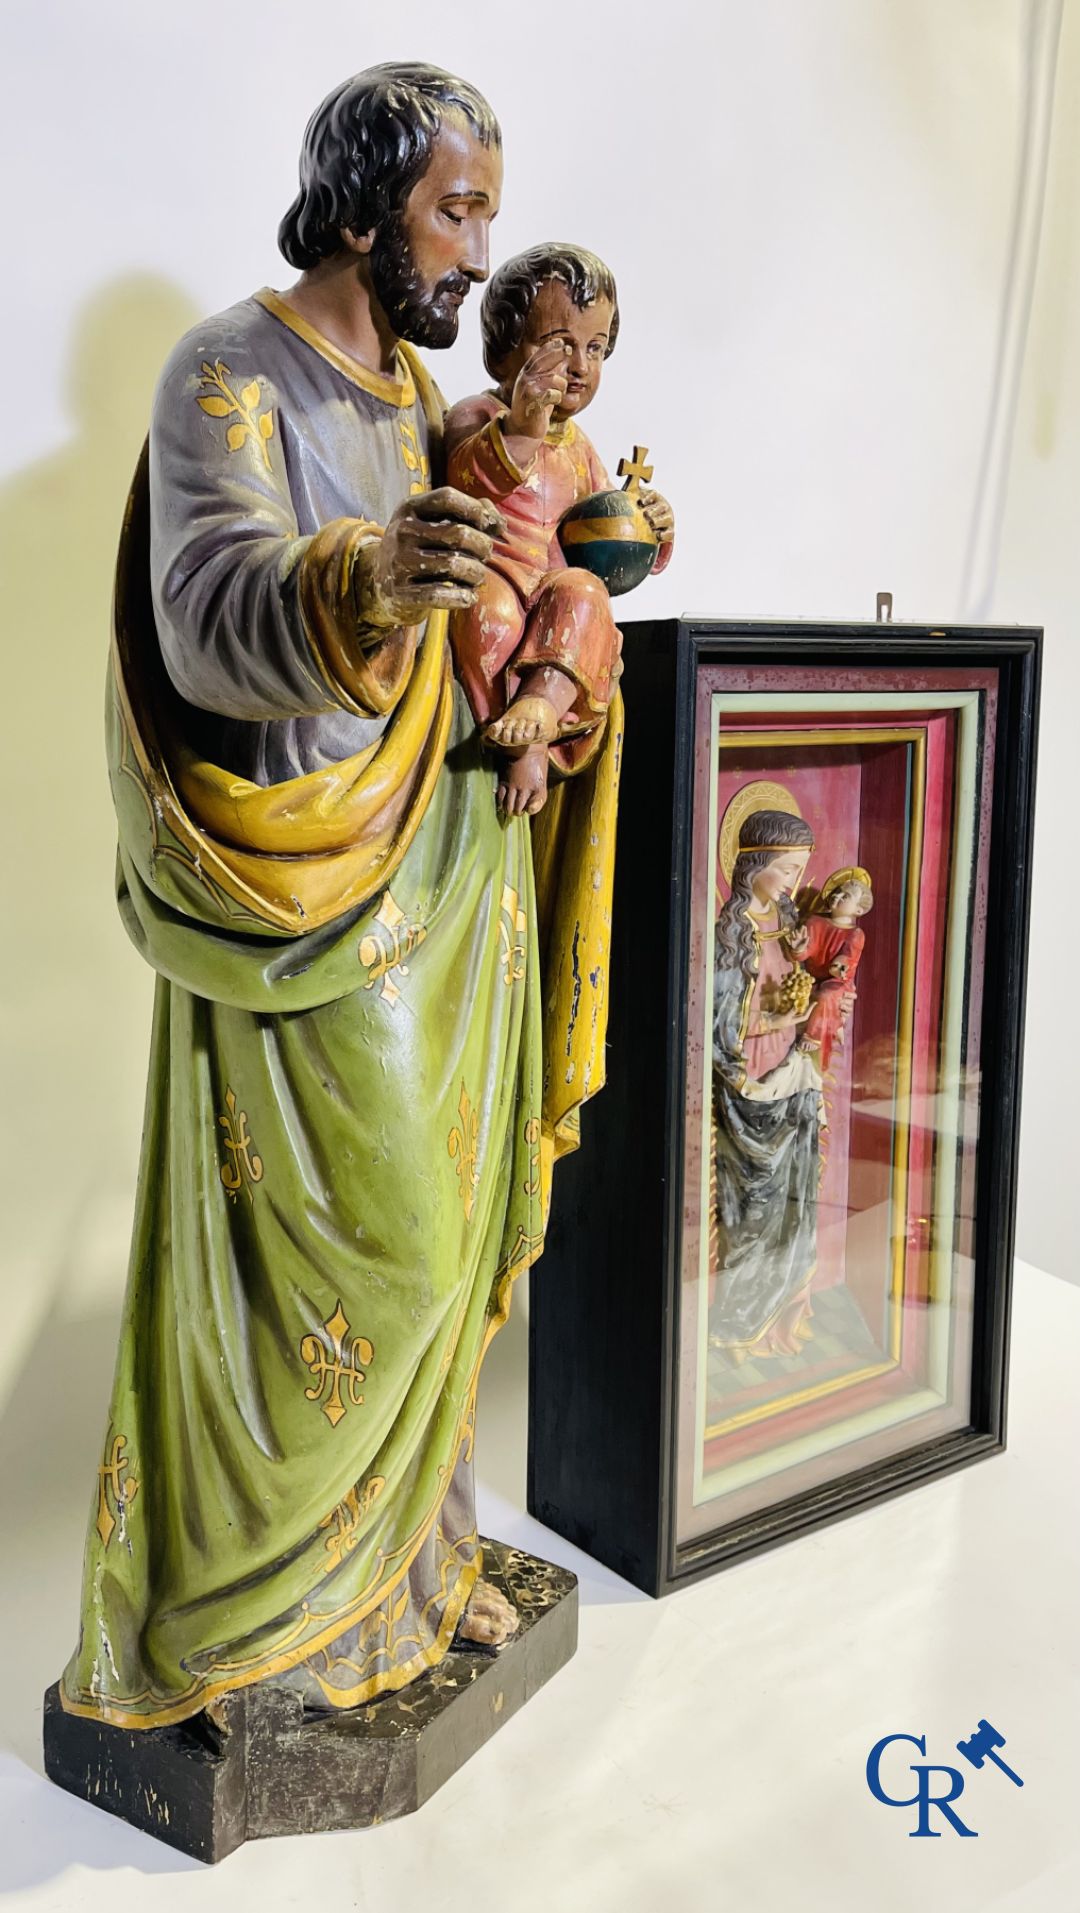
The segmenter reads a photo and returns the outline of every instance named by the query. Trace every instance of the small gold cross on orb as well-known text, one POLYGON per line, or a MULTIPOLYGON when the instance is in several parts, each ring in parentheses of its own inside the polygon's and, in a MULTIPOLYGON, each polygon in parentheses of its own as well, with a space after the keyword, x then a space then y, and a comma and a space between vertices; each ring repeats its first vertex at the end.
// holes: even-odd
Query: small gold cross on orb
POLYGON ((620 459, 617 470, 617 475, 626 479, 623 490, 629 494, 637 496, 642 482, 647 483, 653 477, 653 467, 644 463, 648 457, 648 447, 634 445, 632 459, 620 459))

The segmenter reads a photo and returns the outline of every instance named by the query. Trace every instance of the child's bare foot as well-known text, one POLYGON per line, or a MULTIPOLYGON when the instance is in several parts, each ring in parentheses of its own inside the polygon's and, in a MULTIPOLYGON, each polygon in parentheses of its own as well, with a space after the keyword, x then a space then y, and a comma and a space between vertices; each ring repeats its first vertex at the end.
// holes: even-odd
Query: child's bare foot
POLYGON ((483 732, 484 742, 509 754, 528 750, 534 744, 547 743, 556 738, 559 730, 559 715, 554 706, 546 697, 537 695, 522 695, 511 701, 503 715, 489 724, 483 732))
POLYGON ((541 742, 529 746, 519 755, 509 757, 503 767, 496 793, 496 806, 506 814, 535 814, 542 808, 547 798, 548 756, 547 743, 541 742))

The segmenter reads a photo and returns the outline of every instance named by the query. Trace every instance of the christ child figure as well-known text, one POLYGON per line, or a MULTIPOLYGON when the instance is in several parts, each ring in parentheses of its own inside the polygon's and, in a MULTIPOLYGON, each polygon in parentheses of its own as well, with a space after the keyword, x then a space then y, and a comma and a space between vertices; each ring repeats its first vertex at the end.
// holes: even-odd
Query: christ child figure
POLYGON ((873 906, 872 882, 867 871, 858 866, 838 870, 827 878, 801 925, 786 940, 787 949, 818 984, 810 1013, 799 1035, 798 1048, 818 1053, 822 1074, 828 1069, 834 1044, 840 1038, 845 1017, 842 1003, 846 996, 849 1008, 854 989, 854 981, 865 943, 865 934, 858 922, 873 906))
MULTIPOLYGON (((452 407, 445 424, 448 483, 465 493, 495 503, 505 522, 505 535, 497 535, 475 603, 451 618, 451 642, 457 672, 485 741, 500 754, 497 804, 505 813, 536 813, 546 801, 549 765, 565 776, 585 768, 600 745, 610 700, 621 669, 621 639, 605 584, 582 568, 567 566, 556 532, 568 507, 611 484, 596 451, 576 420, 598 391, 603 364, 615 346, 619 320, 615 282, 607 266, 583 248, 550 244, 533 248, 500 266, 484 295, 481 316, 485 364, 496 385, 452 407)), ((654 570, 661 570, 670 557, 674 533, 673 509, 656 491, 641 490, 638 500, 660 544, 654 570)))

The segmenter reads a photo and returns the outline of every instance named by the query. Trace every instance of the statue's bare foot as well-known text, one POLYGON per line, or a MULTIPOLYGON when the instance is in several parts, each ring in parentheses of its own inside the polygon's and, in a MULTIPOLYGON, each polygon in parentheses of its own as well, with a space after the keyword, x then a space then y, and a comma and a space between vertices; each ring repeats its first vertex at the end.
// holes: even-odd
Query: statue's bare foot
POLYGON ((537 695, 525 695, 514 698, 501 717, 493 721, 485 728, 483 736, 486 743, 508 753, 523 752, 536 743, 547 743, 555 739, 559 731, 559 716, 553 704, 545 697, 537 695))
POLYGON ((547 800, 548 755, 546 742, 529 746, 522 755, 508 758, 502 769, 496 793, 497 807, 506 814, 536 814, 547 800))
POLYGON ((518 1611, 502 1592, 490 1582, 479 1578, 475 1584, 457 1631, 460 1638, 487 1646, 500 1646, 518 1629, 520 1622, 518 1611))

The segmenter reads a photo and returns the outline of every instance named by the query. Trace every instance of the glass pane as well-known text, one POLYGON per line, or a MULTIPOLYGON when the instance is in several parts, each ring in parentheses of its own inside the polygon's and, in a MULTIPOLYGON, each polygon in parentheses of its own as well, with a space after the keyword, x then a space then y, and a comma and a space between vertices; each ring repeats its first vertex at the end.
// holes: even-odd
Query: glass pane
POLYGON ((996 672, 701 667, 697 693, 679 1398, 677 1542, 681 1543, 969 1422, 974 1191, 979 1109, 979 1053, 996 672))

